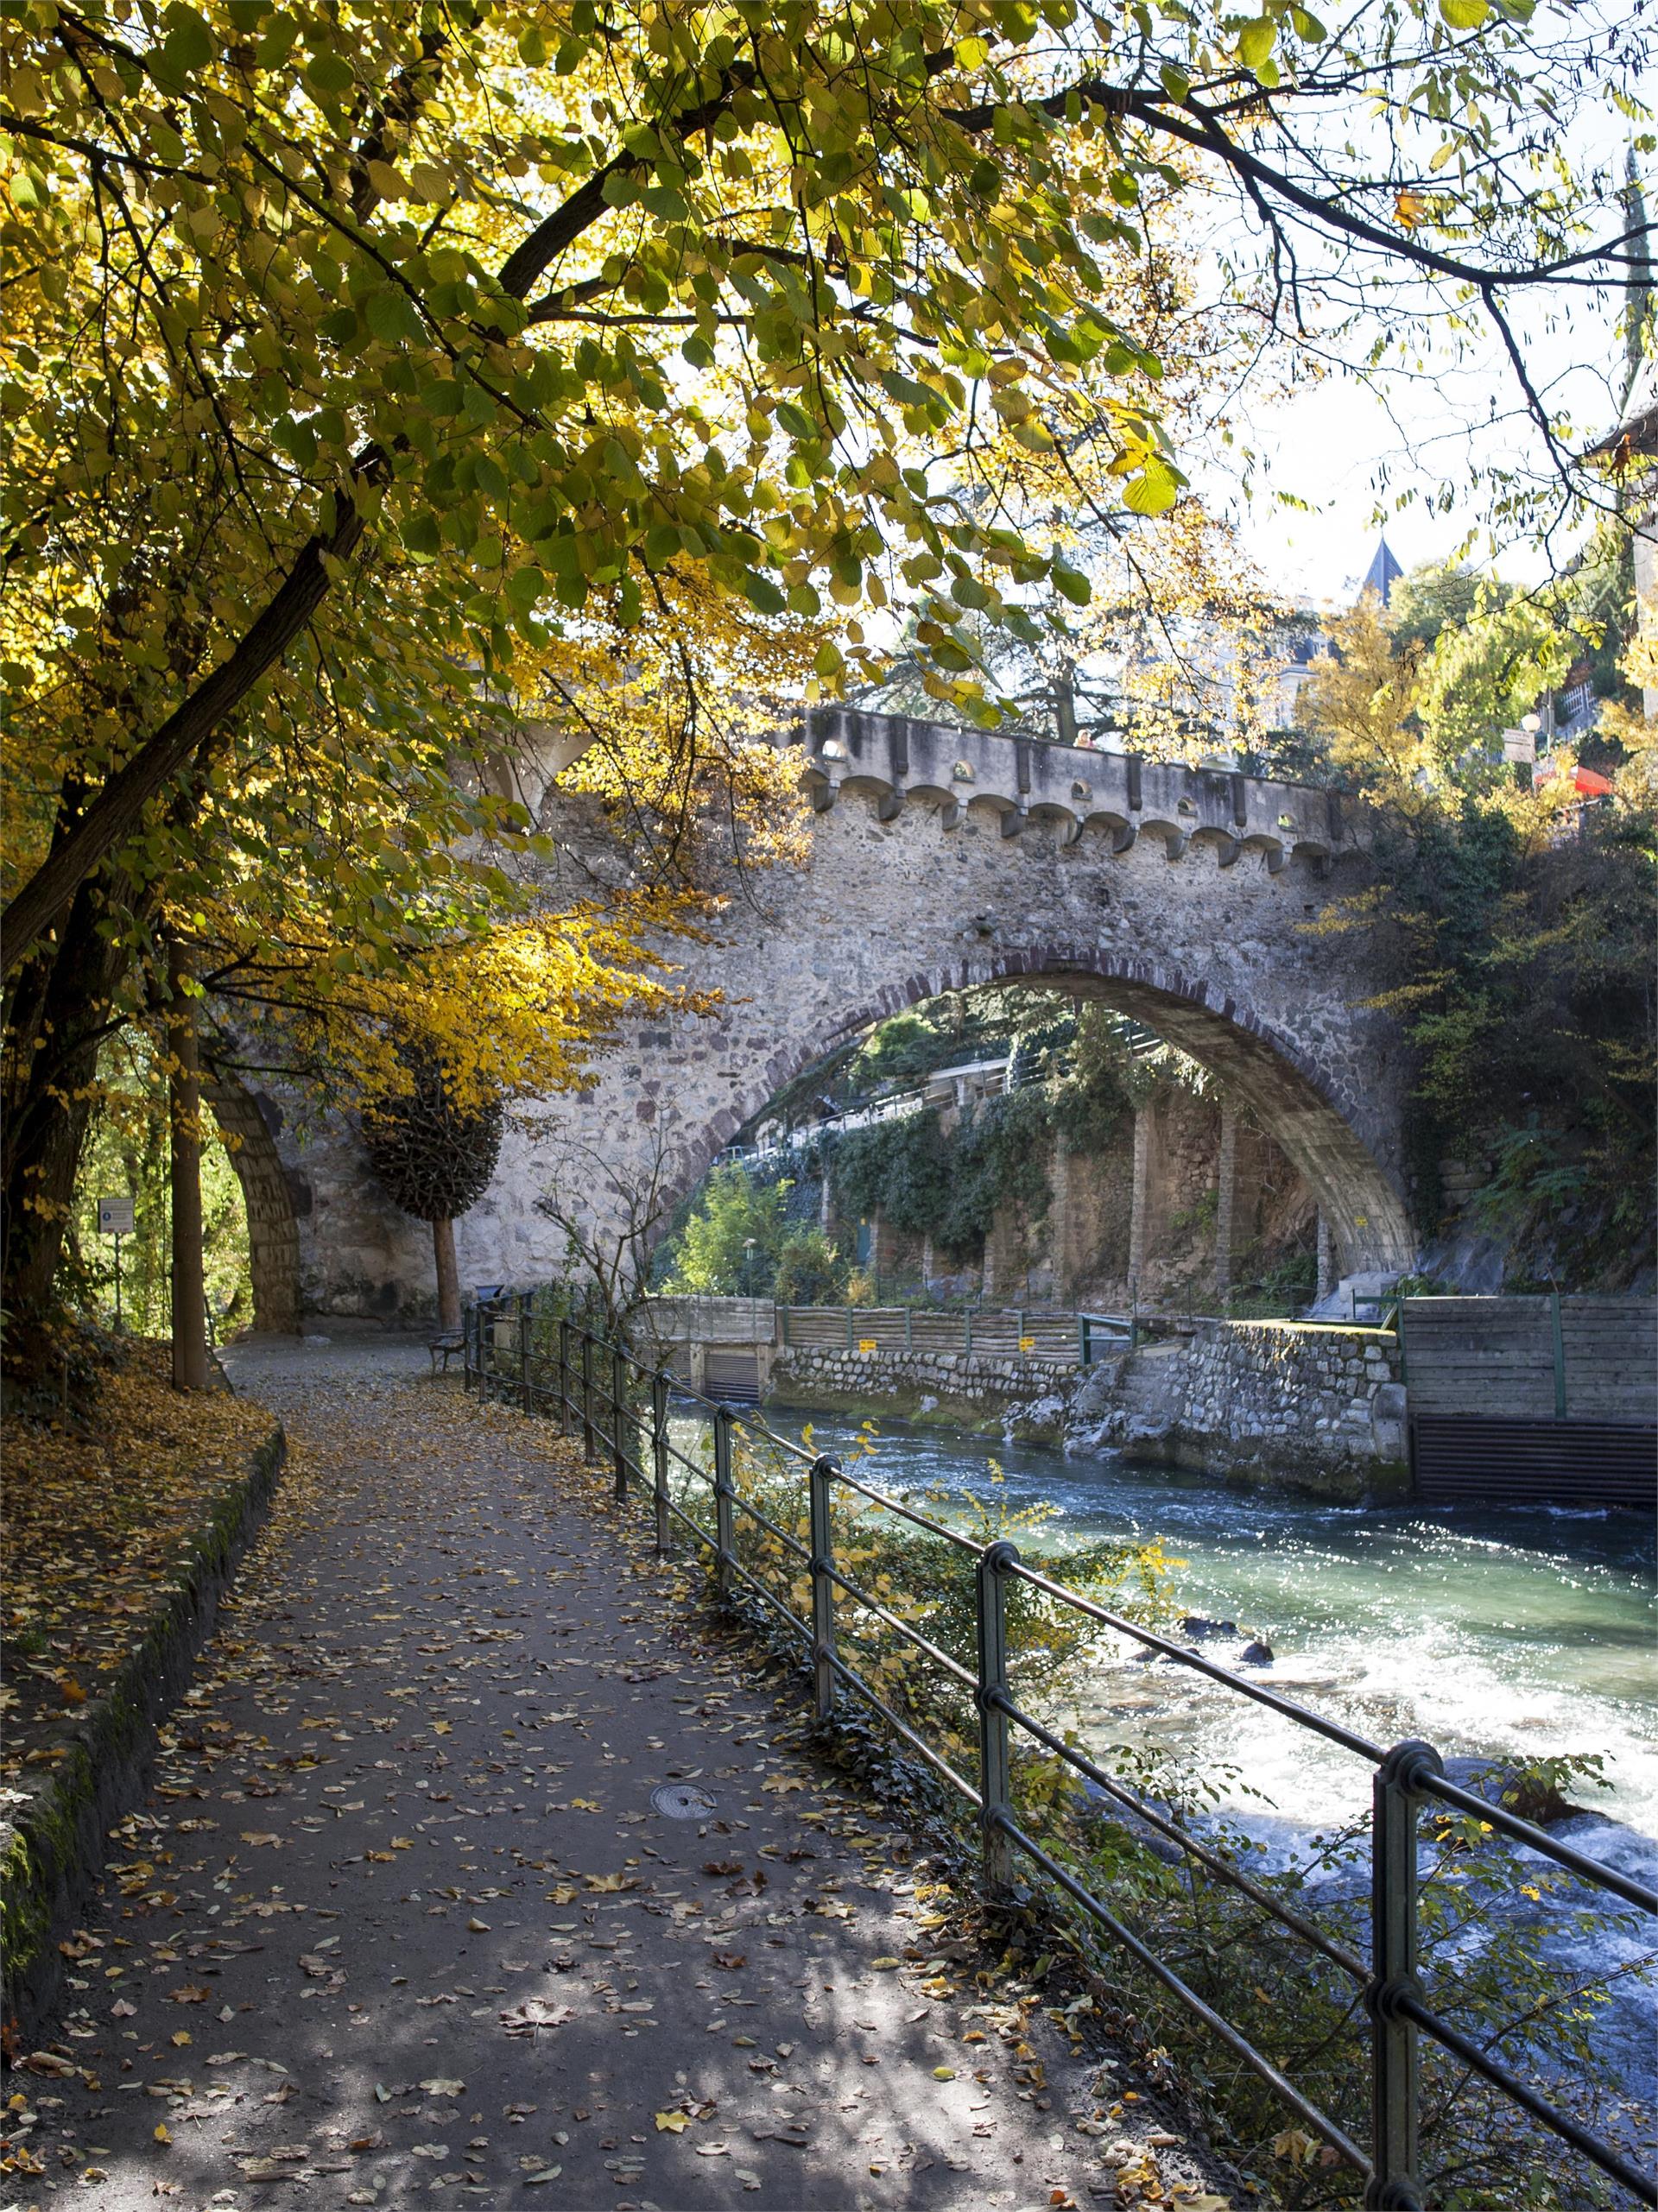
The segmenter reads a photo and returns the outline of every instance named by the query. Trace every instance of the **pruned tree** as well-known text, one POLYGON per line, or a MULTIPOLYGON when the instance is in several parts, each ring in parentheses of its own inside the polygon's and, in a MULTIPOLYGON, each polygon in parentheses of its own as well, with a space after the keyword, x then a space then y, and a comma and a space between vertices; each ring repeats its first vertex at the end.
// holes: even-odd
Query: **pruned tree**
POLYGON ((438 1327, 445 1333, 457 1332, 462 1324, 454 1220, 475 1205, 489 1185, 498 1159, 504 1124, 503 1109, 498 1102, 461 1108, 440 1065, 420 1057, 411 1065, 412 1084, 408 1091, 384 1096, 364 1108, 359 1119, 370 1163, 388 1194, 402 1210, 432 1225, 438 1293, 438 1327))

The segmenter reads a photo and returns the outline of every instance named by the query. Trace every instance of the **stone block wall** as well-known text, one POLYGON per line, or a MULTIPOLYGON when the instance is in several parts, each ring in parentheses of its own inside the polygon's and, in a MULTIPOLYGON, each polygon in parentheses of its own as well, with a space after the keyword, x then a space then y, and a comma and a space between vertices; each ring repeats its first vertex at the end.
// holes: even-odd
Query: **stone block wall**
POLYGON ((835 1348, 786 1347, 772 1358, 767 1398, 786 1405, 862 1415, 886 1412, 895 1419, 1016 1434, 1028 1442, 1061 1443, 1073 1374, 1022 1359, 884 1349, 869 1353, 835 1348))
POLYGON ((1209 1324, 1183 1347, 1157 1344, 1111 1371, 1096 1370, 1076 1393, 1066 1439, 1073 1448, 1113 1449, 1244 1482, 1280 1482, 1343 1501, 1407 1495, 1408 1488, 1406 1406, 1397 1341, 1389 1332, 1288 1322, 1209 1324))

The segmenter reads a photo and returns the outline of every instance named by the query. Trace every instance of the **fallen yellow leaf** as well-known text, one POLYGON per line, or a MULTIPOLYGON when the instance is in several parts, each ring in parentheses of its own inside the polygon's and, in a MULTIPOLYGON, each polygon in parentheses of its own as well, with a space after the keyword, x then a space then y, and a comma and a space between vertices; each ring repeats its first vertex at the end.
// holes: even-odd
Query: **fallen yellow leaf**
POLYGON ((168 2129, 164 2123, 156 2125, 153 2132, 153 2139, 161 2145, 170 2144, 172 2140, 168 2129))
POLYGON ((933 2079, 942 2082, 947 2082, 956 2078, 955 2070, 943 2065, 933 2069, 933 2079))
POLYGON ((655 2113, 654 2118, 657 2131, 678 2133, 685 2131, 689 2124, 688 2117, 682 2110, 674 2108, 655 2113))

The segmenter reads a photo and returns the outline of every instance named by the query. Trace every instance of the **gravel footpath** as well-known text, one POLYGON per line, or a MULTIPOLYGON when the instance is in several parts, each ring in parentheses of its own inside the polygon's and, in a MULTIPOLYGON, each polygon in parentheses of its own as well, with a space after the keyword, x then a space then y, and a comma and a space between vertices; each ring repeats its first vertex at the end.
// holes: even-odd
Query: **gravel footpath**
POLYGON ((387 1340, 250 1345, 226 1357, 237 1384, 284 1418, 293 1468, 164 1745, 152 1798, 115 1841, 106 1887, 73 1950, 67 2013, 11 2088, 9 2171, 0 2170, 0 2212, 79 2194, 104 2207, 401 2204, 447 2192, 488 2205, 675 2212, 752 2204, 757 2212, 1158 2203, 1218 2211, 1198 2162, 1130 2070, 1085 2056, 1016 1981, 984 1984, 892 1820, 793 1742, 803 1715, 695 1621, 633 1520, 612 1513, 554 1431, 430 1378, 421 1346, 387 1340), (653 1797, 676 1785, 706 1794, 701 1813, 674 1818, 653 1797))

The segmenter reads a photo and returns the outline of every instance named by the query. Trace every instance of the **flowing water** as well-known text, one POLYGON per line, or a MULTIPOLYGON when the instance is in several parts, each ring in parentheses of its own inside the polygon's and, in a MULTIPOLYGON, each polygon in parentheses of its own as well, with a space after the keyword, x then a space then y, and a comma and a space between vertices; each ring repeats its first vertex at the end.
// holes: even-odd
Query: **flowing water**
MULTIPOLYGON (((1639 1514, 1344 1507, 1282 1494, 1239 1490, 1166 1469, 895 1425, 883 1429, 870 1469, 881 1488, 984 1495, 995 1486, 1010 1507, 1043 1504, 1055 1509, 1043 1539, 1058 1549, 1103 1537, 1161 1538, 1173 1558, 1180 1611, 1237 1623, 1242 1634, 1209 1647, 1228 1664, 1245 1635, 1262 1639, 1275 1653, 1262 1681, 1384 1743, 1421 1735, 1444 1752, 1510 1758, 1582 1752, 1604 1757, 1610 1792, 1577 1785, 1573 1794, 1650 1838, 1658 1838, 1658 1670, 1653 1663, 1658 1602, 1652 1526, 1639 1514)), ((1091 1744, 1155 1741, 1219 1776, 1228 1798, 1254 1810, 1252 1826, 1307 1829, 1358 1816, 1369 1804, 1368 1766, 1182 1668, 1106 1664, 1077 1710, 1091 1744)), ((814 1418, 813 1440, 830 1450, 853 1432, 814 1418)), ((770 1410, 773 1425, 798 1431, 799 1419, 770 1410)))
MULTIPOLYGON (((1504 1760, 1585 1753, 1603 1759, 1609 1791, 1575 1780, 1568 1794, 1590 1810, 1555 1830, 1587 1855, 1658 1887, 1658 1671, 1652 1663, 1658 1591, 1652 1524, 1635 1513, 1342 1507, 1284 1494, 1241 1490, 1162 1468, 892 1424, 883 1428, 859 1477, 890 1492, 940 1499, 928 1509, 947 1521, 974 1496, 1051 1510, 1039 1540, 1057 1552, 1101 1539, 1161 1539, 1170 1558, 1177 1611, 1237 1626, 1206 1649, 1230 1666, 1250 1638, 1272 1652, 1252 1678, 1382 1744, 1423 1737, 1445 1754, 1504 1760)), ((1145 1661, 1129 1640, 1105 1636, 1066 1716, 1097 1763, 1111 1769, 1120 1747, 1157 1754, 1164 1771, 1208 1785, 1216 1817, 1248 1833, 1270 1866, 1313 1861, 1316 1838, 1368 1819, 1370 1763, 1178 1664, 1145 1661)), ((1570 1884, 1538 1899, 1535 1857, 1517 1846, 1515 1889, 1494 1911, 1517 1924, 1564 1981, 1612 1976, 1617 1985, 1592 2032, 1598 2051, 1637 2113, 1653 2114, 1655 2023, 1658 1984, 1639 1916, 1622 1928, 1604 1917, 1612 1900, 1570 1884)), ((769 1407, 768 1423, 824 1450, 861 1444, 851 1425, 769 1407)), ((1654 2149, 1653 2127, 1637 2119, 1621 2130, 1628 2146, 1654 2149)))

